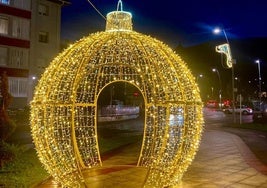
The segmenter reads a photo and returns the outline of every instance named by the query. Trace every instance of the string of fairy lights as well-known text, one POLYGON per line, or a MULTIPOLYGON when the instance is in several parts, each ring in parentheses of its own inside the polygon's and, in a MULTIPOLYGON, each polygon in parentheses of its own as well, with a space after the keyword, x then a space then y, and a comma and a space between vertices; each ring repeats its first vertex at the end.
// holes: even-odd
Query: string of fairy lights
POLYGON ((142 146, 137 166, 141 166, 149 169, 144 187, 164 187, 176 185, 180 182, 183 174, 191 163, 198 148, 203 125, 202 106, 199 90, 193 77, 185 62, 167 46, 161 42, 151 37, 132 31, 131 13, 121 11, 114 11, 107 15, 106 31, 92 34, 76 42, 57 56, 43 74, 37 86, 31 106, 31 126, 33 138, 40 161, 51 175, 65 187, 77 187, 83 185, 86 178, 82 172, 91 168, 102 166, 101 156, 99 150, 97 130, 97 113, 98 109, 97 102, 100 93, 104 87, 115 82, 125 82, 133 85, 140 90, 144 99, 145 112, 144 133, 142 146))

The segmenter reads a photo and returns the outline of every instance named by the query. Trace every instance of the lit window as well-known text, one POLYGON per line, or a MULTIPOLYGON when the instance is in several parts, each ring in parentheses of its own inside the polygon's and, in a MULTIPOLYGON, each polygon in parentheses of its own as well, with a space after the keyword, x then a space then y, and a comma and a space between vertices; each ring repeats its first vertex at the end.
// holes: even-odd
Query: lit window
POLYGON ((7 17, 0 16, 0 34, 8 34, 8 27, 9 21, 7 17))
POLYGON ((48 43, 48 32, 44 32, 42 31, 40 32, 39 33, 39 42, 46 43, 48 43))
POLYGON ((10 4, 10 0, 0 0, 0 3, 3 4, 9 5, 10 4))
POLYGON ((7 64, 8 50, 6 47, 0 47, 0 66, 6 66, 7 64))
POLYGON ((28 79, 26 78, 10 77, 8 78, 9 88, 9 93, 14 97, 27 97, 27 91, 28 79))
POLYGON ((48 6, 43 4, 39 4, 38 9, 39 16, 40 15, 48 16, 49 11, 47 10, 49 10, 48 6))

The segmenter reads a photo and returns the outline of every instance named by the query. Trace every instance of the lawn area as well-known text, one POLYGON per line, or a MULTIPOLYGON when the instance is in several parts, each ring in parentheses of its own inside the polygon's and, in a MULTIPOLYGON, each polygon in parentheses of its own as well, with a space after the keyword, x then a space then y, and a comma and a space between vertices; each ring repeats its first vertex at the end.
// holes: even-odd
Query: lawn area
POLYGON ((119 148, 126 145, 136 143, 143 139, 141 134, 131 134, 135 132, 128 130, 111 129, 105 128, 107 129, 98 129, 99 149, 101 154, 103 154, 107 153, 112 150, 119 148))
POLYGON ((20 141, 19 133, 25 133, 30 134, 29 115, 29 109, 27 109, 15 111, 11 111, 9 115, 11 119, 15 122, 17 126, 15 131, 12 135, 7 142, 0 143, 0 151, 1 157, 7 155, 11 155, 12 159, 3 163, 3 165, 1 161, 0 174, 0 187, 15 188, 27 188, 32 186, 47 178, 49 175, 44 169, 37 156, 36 150, 31 147, 33 146, 25 143, 31 143, 31 139, 29 137, 25 142, 25 139, 20 141))
POLYGON ((16 187, 20 188, 25 187, 30 187, 38 183, 49 176, 44 169, 39 161, 37 157, 36 151, 33 149, 26 148, 22 146, 18 146, 12 145, 9 146, 15 155, 14 160, 10 161, 3 165, 3 166, 0 170, 0 187, 9 187, 11 188, 16 187))

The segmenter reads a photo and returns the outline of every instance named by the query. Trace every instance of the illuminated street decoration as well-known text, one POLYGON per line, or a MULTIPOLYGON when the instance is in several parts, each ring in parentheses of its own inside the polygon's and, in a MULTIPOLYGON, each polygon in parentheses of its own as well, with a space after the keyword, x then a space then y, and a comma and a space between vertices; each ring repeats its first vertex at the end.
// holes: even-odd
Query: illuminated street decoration
POLYGON ((216 52, 220 53, 225 54, 226 58, 226 64, 227 68, 231 68, 233 66, 232 64, 233 62, 231 52, 230 47, 228 43, 224 43, 226 44, 222 44, 215 47, 216 52))
POLYGON ((34 98, 31 104, 31 126, 33 138, 40 161, 51 175, 65 187, 75 187, 82 186, 85 179, 83 172, 91 168, 102 166, 98 143, 97 126, 97 102, 100 92, 109 84, 116 82, 123 82, 131 84, 138 88, 143 96, 145 105, 144 137, 137 167, 144 167, 149 169, 144 187, 163 187, 177 185, 180 181, 183 174, 191 163, 198 148, 203 125, 202 104, 198 88, 194 78, 182 59, 163 43, 151 37, 132 31, 131 13, 122 11, 113 11, 107 15, 106 31, 92 34, 79 40, 61 53, 53 60, 42 76, 36 88, 34 98))

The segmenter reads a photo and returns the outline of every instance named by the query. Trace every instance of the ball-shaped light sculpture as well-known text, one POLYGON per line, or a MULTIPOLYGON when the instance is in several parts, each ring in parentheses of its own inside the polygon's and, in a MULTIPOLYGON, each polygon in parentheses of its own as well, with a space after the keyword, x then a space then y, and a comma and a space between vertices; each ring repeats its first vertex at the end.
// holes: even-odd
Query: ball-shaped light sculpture
POLYGON ((141 150, 137 166, 149 169, 144 187, 164 187, 178 184, 182 176, 192 161, 199 145, 203 125, 202 104, 198 88, 194 78, 184 61, 163 43, 151 37, 132 31, 132 17, 129 12, 121 11, 114 11, 107 15, 106 31, 93 34, 83 38, 72 45, 56 57, 45 71, 36 87, 34 97, 31 103, 31 126, 33 138, 40 161, 56 181, 67 187, 77 187, 81 185, 84 179, 82 170, 98 167, 102 165, 98 144, 97 125, 97 100, 102 88, 114 82, 126 82, 133 85, 139 89, 143 95, 145 110, 144 133, 141 150))

